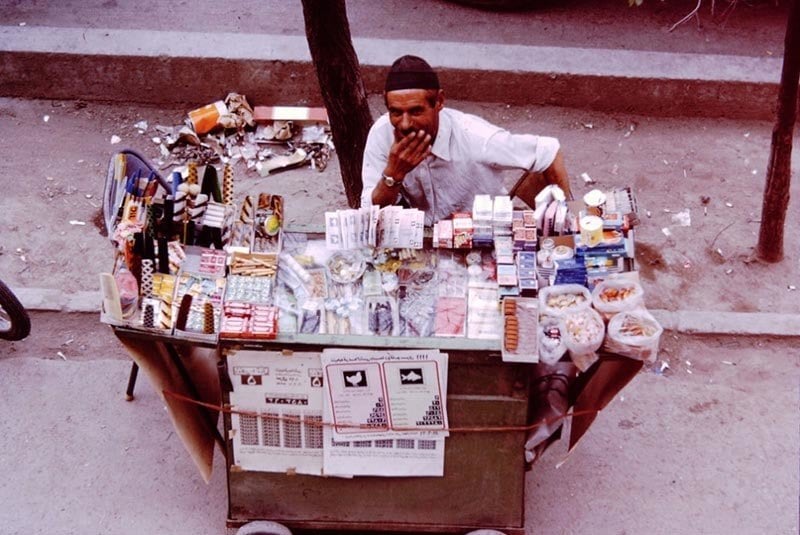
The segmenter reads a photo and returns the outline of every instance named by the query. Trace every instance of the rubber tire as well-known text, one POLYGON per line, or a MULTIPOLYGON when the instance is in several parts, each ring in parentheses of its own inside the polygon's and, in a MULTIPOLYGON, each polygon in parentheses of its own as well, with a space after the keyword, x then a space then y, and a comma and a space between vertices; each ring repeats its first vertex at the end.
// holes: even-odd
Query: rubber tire
POLYGON ((236 535, 292 535, 291 531, 283 525, 276 522, 268 521, 256 521, 243 525, 236 533, 236 535))
POLYGON ((505 533, 500 531, 489 529, 479 529, 481 530, 477 530, 469 532, 465 535, 505 535, 505 533))
POLYGON ((25 309, 10 289, 0 280, 0 305, 7 315, 10 322, 10 326, 8 330, 0 331, 0 338, 13 341, 25 339, 30 333, 30 319, 25 309))

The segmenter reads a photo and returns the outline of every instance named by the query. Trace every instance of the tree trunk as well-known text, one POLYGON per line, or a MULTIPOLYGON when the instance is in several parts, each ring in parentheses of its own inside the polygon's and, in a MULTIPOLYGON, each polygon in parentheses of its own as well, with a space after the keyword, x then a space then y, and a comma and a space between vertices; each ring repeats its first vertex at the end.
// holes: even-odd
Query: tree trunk
POLYGON ((323 99, 328 113, 333 139, 338 156, 346 195, 350 207, 358 207, 363 184, 361 173, 363 154, 368 132, 372 122, 365 89, 361 76, 357 56, 353 47, 346 12, 345 0, 302 0, 306 34, 311 54, 317 73, 323 99))
POLYGON ((762 208, 761 224, 756 253, 759 259, 769 262, 779 262, 783 257, 784 229, 790 194, 791 162, 793 131, 796 120, 798 100, 798 82, 800 78, 800 0, 793 0, 788 15, 783 64, 778 101, 777 119, 773 132, 770 159, 768 165, 762 208))

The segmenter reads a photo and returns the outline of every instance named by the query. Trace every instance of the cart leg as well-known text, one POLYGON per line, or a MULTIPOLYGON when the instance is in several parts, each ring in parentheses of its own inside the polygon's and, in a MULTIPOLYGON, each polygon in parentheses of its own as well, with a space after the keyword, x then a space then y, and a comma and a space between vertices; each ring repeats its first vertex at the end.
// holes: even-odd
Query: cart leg
POLYGON ((236 535, 292 535, 290 530, 281 524, 270 521, 255 521, 242 526, 236 533, 236 535))
POLYGON ((134 398, 134 392, 135 384, 137 379, 139 368, 137 363, 133 362, 132 364, 128 382, 126 392, 125 401, 132 401, 134 398))

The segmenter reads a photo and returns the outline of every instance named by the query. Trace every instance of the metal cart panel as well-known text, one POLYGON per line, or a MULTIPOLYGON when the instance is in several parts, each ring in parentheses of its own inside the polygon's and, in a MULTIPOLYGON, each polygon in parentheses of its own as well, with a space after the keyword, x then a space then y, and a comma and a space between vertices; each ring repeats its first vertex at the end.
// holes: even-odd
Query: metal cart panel
MULTIPOLYGON (((502 529, 510 533, 517 529, 524 531, 524 485, 525 481, 524 450, 525 432, 453 432, 445 442, 444 477, 418 477, 398 478, 360 477, 349 479, 232 470, 229 462, 229 525, 233 526, 259 519, 270 519, 294 528, 385 531, 448 532, 464 532, 477 527, 502 529)), ((523 426, 527 423, 529 366, 502 363, 498 354, 450 351, 448 411, 451 428, 513 426, 523 426)), ((226 429, 230 428, 230 417, 226 415, 226 429)), ((229 441, 229 459, 232 458, 232 445, 229 441)))

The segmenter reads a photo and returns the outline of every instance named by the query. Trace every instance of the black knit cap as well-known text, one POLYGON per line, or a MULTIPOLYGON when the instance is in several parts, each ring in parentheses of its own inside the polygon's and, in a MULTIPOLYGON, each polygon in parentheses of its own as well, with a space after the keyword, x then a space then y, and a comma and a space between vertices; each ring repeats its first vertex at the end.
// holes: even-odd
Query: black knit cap
POLYGON ((440 89, 439 80, 437 74, 425 60, 419 57, 411 55, 404 55, 396 60, 392 65, 386 79, 385 88, 386 92, 405 89, 440 89))

